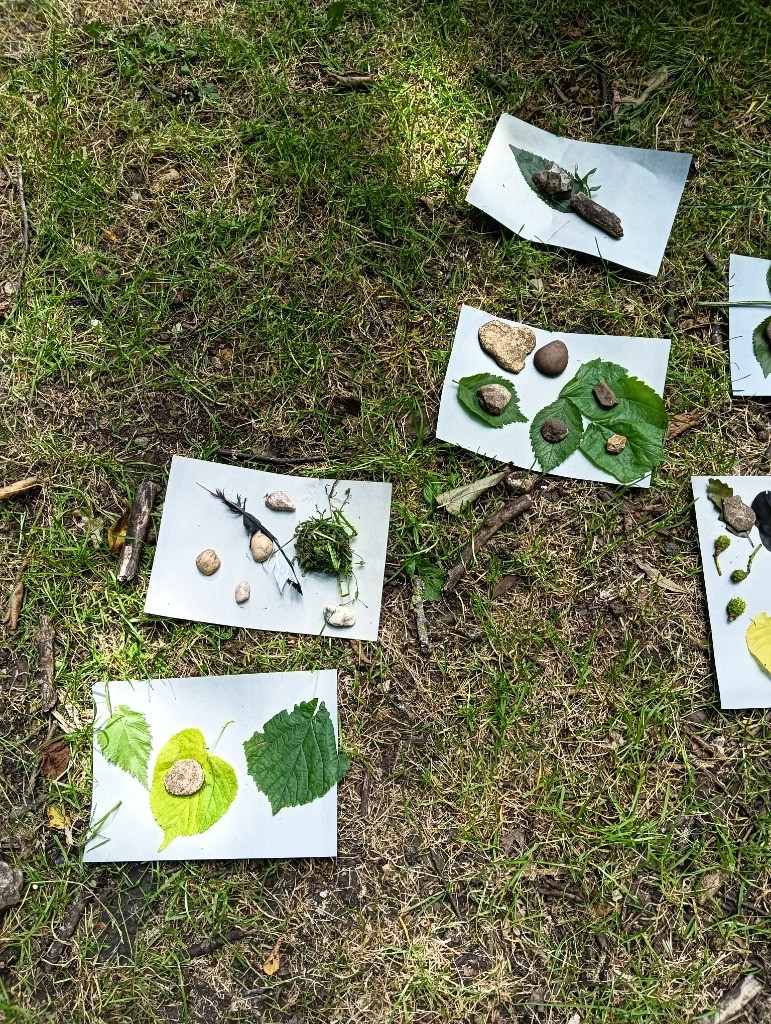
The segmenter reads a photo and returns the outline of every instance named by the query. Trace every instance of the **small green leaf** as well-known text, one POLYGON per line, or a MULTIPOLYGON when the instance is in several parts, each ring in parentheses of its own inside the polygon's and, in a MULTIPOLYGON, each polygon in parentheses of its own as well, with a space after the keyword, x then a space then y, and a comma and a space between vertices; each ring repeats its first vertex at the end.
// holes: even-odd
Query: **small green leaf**
POLYGON ((535 456, 543 472, 550 473, 579 448, 584 430, 582 417, 578 408, 570 399, 558 398, 555 402, 540 411, 533 419, 530 430, 530 438, 535 456), (547 442, 540 433, 543 422, 549 418, 561 419, 568 427, 569 433, 562 441, 555 443, 547 442))
POLYGON ((768 317, 756 327, 753 333, 753 351, 763 371, 764 377, 768 377, 771 373, 771 344, 765 332, 771 322, 771 317, 768 317))
MULTIPOLYGON (((532 179, 532 174, 548 169, 555 162, 510 144, 510 148, 514 156, 520 171, 526 183, 541 201, 554 209, 568 213, 572 212, 568 196, 563 200, 548 197, 538 189, 532 179)), ((572 180, 574 176, 560 167, 572 180)))
POLYGON ((560 397, 571 398, 584 416, 592 422, 605 424, 618 434, 625 433, 614 425, 649 423, 664 432, 667 428, 668 416, 662 399, 650 386, 637 378, 629 375, 625 369, 617 364, 597 358, 582 365, 574 378, 565 385, 560 393, 560 397), (617 405, 609 409, 602 408, 593 393, 593 389, 600 381, 604 381, 619 400, 617 405))
POLYGON ((663 433, 647 423, 616 423, 612 429, 602 424, 590 423, 584 435, 580 447, 583 454, 596 466, 624 484, 631 484, 643 478, 660 463, 663 457, 663 433), (606 452, 606 442, 613 433, 622 434, 628 440, 623 451, 616 455, 606 452))
POLYGON ((509 380, 493 374, 483 372, 459 379, 457 397, 462 406, 473 416, 489 426, 497 428, 515 422, 527 422, 527 418, 522 413, 519 407, 518 397, 514 386, 509 380), (482 408, 476 396, 476 392, 479 388, 489 384, 499 384, 506 388, 511 396, 511 400, 501 414, 497 415, 490 414, 482 408))
POLYGON ((770 293, 771 291, 771 266, 769 266, 766 277, 766 282, 770 293))
POLYGON ((707 486, 707 496, 722 516, 723 500, 725 498, 734 496, 734 491, 731 487, 719 479, 715 478, 709 478, 707 486))
POLYGON ((97 739, 102 754, 106 760, 132 776, 146 788, 148 784, 147 777, 152 738, 146 718, 143 714, 124 705, 120 705, 115 709, 106 723, 97 733, 97 739))
POLYGON ((771 617, 761 611, 752 621, 746 632, 746 640, 749 651, 762 667, 771 675, 771 617))
POLYGON ((284 808, 307 804, 324 795, 342 778, 350 766, 350 759, 338 752, 333 725, 325 704, 315 699, 296 705, 291 713, 284 709, 267 722, 262 733, 257 732, 243 744, 248 771, 257 786, 269 799, 274 815, 284 808))
POLYGON ((150 795, 150 805, 155 820, 164 832, 164 838, 158 852, 162 852, 176 837, 203 833, 225 814, 237 793, 238 785, 234 770, 228 763, 208 753, 203 735, 198 729, 188 728, 174 735, 162 749, 156 761, 150 795), (204 772, 204 784, 199 791, 189 796, 176 796, 168 793, 164 785, 165 775, 175 762, 186 759, 197 760, 204 772))

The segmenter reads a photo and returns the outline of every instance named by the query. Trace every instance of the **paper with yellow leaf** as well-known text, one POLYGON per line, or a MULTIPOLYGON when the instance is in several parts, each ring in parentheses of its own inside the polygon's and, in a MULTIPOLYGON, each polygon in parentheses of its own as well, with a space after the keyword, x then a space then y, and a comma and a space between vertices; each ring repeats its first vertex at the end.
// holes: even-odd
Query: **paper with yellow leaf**
POLYGON ((747 645, 750 652, 771 676, 771 618, 766 613, 761 613, 751 621, 746 634, 747 645))

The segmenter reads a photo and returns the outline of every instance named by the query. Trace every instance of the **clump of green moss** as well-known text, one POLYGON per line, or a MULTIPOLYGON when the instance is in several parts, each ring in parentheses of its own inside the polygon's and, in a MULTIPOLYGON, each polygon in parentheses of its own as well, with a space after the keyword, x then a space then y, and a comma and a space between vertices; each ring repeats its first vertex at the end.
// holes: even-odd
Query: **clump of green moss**
POLYGON ((731 543, 731 538, 724 534, 716 538, 714 546, 714 553, 713 557, 718 574, 722 576, 722 570, 719 563, 719 557, 723 552, 727 550, 731 543))
POLYGON ((729 621, 733 621, 743 614, 747 607, 746 603, 743 599, 735 597, 728 602, 726 610, 729 621))
POLYGON ((350 578, 353 572, 353 555, 351 541, 358 533, 339 510, 333 510, 330 514, 323 513, 304 521, 298 525, 295 535, 295 547, 300 565, 304 573, 316 572, 350 578))

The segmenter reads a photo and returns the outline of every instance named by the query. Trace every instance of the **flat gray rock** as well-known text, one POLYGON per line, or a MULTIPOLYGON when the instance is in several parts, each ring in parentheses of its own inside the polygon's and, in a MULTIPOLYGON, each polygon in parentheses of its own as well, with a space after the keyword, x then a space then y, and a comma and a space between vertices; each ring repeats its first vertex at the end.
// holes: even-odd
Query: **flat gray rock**
POLYGON ((0 861, 0 912, 18 903, 21 898, 23 882, 23 875, 22 870, 5 862, 0 861))

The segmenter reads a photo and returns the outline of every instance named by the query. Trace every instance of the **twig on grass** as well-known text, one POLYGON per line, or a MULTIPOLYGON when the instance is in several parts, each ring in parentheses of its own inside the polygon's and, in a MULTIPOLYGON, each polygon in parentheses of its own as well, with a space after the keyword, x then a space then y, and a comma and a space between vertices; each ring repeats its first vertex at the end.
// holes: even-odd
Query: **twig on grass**
POLYGON ((28 260, 30 244, 30 227, 29 218, 25 195, 23 176, 23 169, 21 161, 17 159, 16 168, 16 177, 17 191, 22 217, 21 233, 22 241, 22 258, 17 278, 16 295, 20 293, 23 280, 28 260))
POLYGON ((513 501, 507 501, 500 510, 490 517, 473 538, 463 549, 460 555, 448 572, 443 589, 443 595, 447 596, 454 591, 458 583, 475 559, 477 550, 482 548, 505 524, 511 521, 532 507, 533 501, 529 493, 513 501))
POLYGON ((159 490, 158 485, 152 482, 144 482, 138 486, 131 514, 126 529, 126 535, 121 554, 121 559, 117 577, 119 583, 131 582, 137 574, 140 558, 149 526, 152 509, 159 490))
POLYGON ((748 975, 732 988, 726 992, 715 1010, 696 1019, 695 1024, 726 1024, 740 1014, 746 1006, 760 994, 764 988, 754 975, 748 975))
POLYGON ((43 712, 52 710, 58 701, 58 697, 54 684, 55 665, 54 660, 54 631, 49 618, 45 615, 40 615, 37 638, 38 668, 37 672, 39 689, 40 708, 43 712))
POLYGON ((420 649, 423 654, 428 654, 432 651, 428 633, 424 602, 424 581, 418 576, 413 576, 413 595, 411 603, 415 613, 420 649))
POLYGON ((221 448, 216 451, 217 457, 228 459, 232 461, 252 461, 278 467, 288 467, 316 463, 321 463, 329 461, 329 456, 325 455, 319 456, 307 456, 297 459, 270 456, 266 454, 254 451, 239 452, 231 449, 221 448))
POLYGON ((78 897, 70 906, 65 915, 46 954, 43 965, 46 970, 50 970, 58 965, 79 925, 84 913, 90 892, 86 892, 78 897))
POLYGON ((253 930, 246 930, 239 928, 233 928, 227 932, 218 936, 206 939, 198 943, 191 944, 186 950, 189 960, 212 953, 228 945, 246 938, 257 937, 257 932, 253 930))

